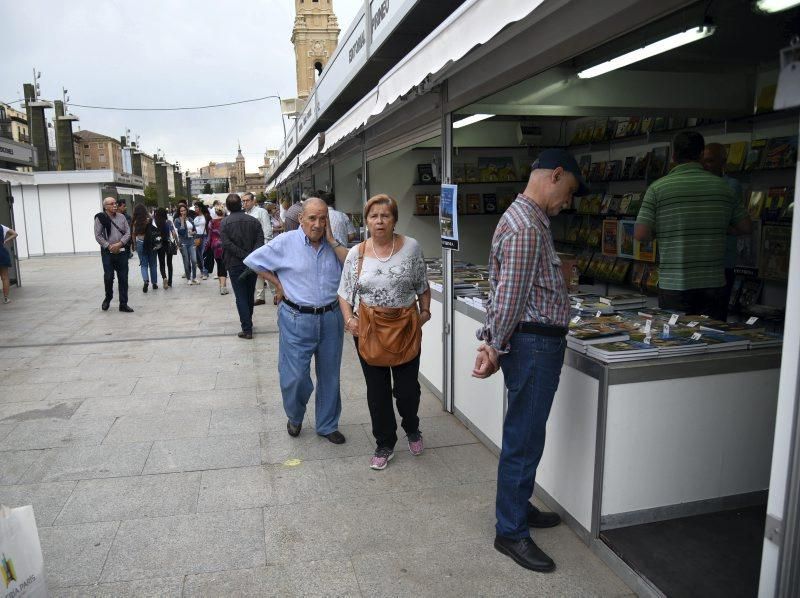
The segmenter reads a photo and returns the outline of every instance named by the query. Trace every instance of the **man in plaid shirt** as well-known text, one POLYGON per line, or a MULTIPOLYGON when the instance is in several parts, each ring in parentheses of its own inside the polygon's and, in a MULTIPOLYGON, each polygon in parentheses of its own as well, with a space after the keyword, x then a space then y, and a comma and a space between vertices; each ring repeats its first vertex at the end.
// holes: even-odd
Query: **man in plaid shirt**
POLYGON ((542 152, 532 166, 532 172, 526 187, 500 219, 493 236, 489 261, 490 294, 485 325, 477 331, 478 338, 484 341, 479 349, 472 376, 485 379, 502 368, 508 392, 508 410, 505 418, 497 484, 495 548, 522 566, 535 571, 547 572, 555 569, 555 563, 531 539, 529 527, 551 527, 561 523, 558 514, 538 511, 529 501, 533 493, 536 470, 544 449, 546 423, 559 381, 565 351, 569 309, 569 298, 550 230, 550 218, 571 204, 572 196, 588 192, 575 159, 566 150, 550 149, 542 152))

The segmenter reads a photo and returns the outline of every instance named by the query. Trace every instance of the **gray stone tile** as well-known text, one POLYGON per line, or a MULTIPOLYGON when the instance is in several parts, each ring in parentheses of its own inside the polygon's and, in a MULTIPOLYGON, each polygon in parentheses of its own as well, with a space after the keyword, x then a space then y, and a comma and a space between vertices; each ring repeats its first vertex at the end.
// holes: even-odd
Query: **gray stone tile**
POLYGON ((29 451, 10 451, 0 453, 0 485, 8 485, 17 484, 25 473, 37 460, 41 458, 43 451, 37 450, 31 450, 29 451))
POLYGON ((41 458, 28 470, 24 477, 24 482, 45 482, 117 477, 137 475, 141 473, 153 443, 130 443, 117 445, 77 446, 46 450, 39 453, 41 458))
POLYGON ((305 461, 291 465, 273 465, 204 471, 198 501, 198 512, 232 509, 244 509, 306 501, 330 496, 330 489, 323 467, 323 461, 305 461))
POLYGON ((216 381, 216 372, 209 373, 201 372, 191 376, 143 377, 138 379, 133 390, 133 394, 147 394, 177 392, 200 391, 210 390, 214 389, 216 381))
POLYGON ((56 419, 37 420, 21 422, 6 437, 0 444, 0 451, 26 449, 39 449, 80 445, 99 445, 108 432, 114 422, 114 417, 101 417, 64 420, 56 419))
POLYGON ((267 561, 271 563, 345 557, 360 553, 380 552, 393 545, 420 547, 448 540, 453 542, 480 538, 493 539, 495 484, 473 484, 418 490, 382 495, 378 501, 373 497, 356 497, 340 500, 320 501, 294 504, 290 510, 280 506, 264 508, 267 555, 267 561), (367 525, 371 521, 380 522, 380 525, 367 525))
POLYGON ((215 390, 225 390, 243 388, 251 388, 258 385, 260 376, 249 369, 238 371, 233 372, 223 371, 217 373, 215 390))
POLYGON ((373 444, 361 426, 356 425, 346 426, 340 426, 339 430, 344 434, 347 440, 343 445, 335 445, 314 433, 313 426, 303 427, 300 437, 293 438, 288 435, 285 430, 261 433, 262 457, 264 463, 282 463, 290 459, 300 459, 304 461, 322 459, 332 459, 360 455, 371 455, 374 451, 373 444))
POLYGON ((88 480, 80 481, 56 520, 56 525, 60 525, 98 521, 126 520, 147 517, 157 517, 193 513, 195 508, 200 481, 200 473, 178 473, 174 474, 148 475, 132 477, 88 480))
POLYGON ((150 415, 163 413, 166 409, 169 399, 168 393, 158 395, 135 395, 123 397, 105 398, 91 398, 84 400, 75 413, 75 418, 92 417, 138 415, 150 415))
POLYGON ((0 504, 10 507, 17 507, 29 505, 33 506, 37 527, 51 525, 69 497, 75 486, 76 482, 58 482, 42 484, 28 484, 9 486, 0 486, 0 504))
MULTIPOLYGON (((429 448, 470 444, 479 442, 478 440, 455 416, 448 414, 445 416, 441 416, 426 418, 420 418, 420 424, 419 429, 423 434, 425 446, 429 448)), ((398 427, 398 436, 402 441, 406 434, 398 427)), ((369 433, 371 426, 364 426, 369 433)))
POLYGON ((404 442, 399 442, 395 450, 395 457, 384 471, 373 471, 369 466, 369 455, 323 461, 326 475, 332 491, 336 497, 365 496, 396 492, 410 488, 419 489, 458 484, 459 482, 454 472, 433 451, 427 451, 417 457, 410 454, 404 442))
POLYGON ((48 354, 42 358, 24 358, 21 364, 22 367, 33 368, 44 364, 48 367, 59 368, 65 367, 74 368, 78 366, 86 357, 86 355, 74 353, 63 355, 48 354))
POLYGON ((0 423, 0 442, 12 431, 16 424, 17 423, 0 423))
POLYGON ((204 438, 158 441, 154 443, 144 469, 144 474, 231 468, 259 465, 261 461, 261 449, 258 435, 252 434, 220 436, 204 438))
POLYGON ((45 400, 41 401, 31 402, 8 403, 0 405, 0 421, 5 422, 19 422, 40 419, 68 419, 72 417, 77 410, 82 405, 82 400, 70 400, 66 401, 56 400, 45 400))
POLYGON ((56 598, 181 598, 183 583, 183 576, 100 584, 88 586, 75 586, 68 588, 48 588, 50 595, 56 598))
POLYGON ((117 521, 65 526, 43 527, 38 530, 44 559, 48 587, 61 587, 81 584, 86 585, 98 582, 111 545, 119 526, 117 521))
POLYGON ((264 532, 261 509, 210 514, 206 513, 159 518, 141 519, 122 522, 102 573, 103 582, 174 576, 178 574, 204 573, 232 569, 252 568, 265 565, 264 532))
POLYGON ((47 396, 48 399, 80 399, 94 397, 108 397, 121 396, 130 394, 136 384, 136 379, 116 379, 112 377, 107 377, 103 379, 85 380, 79 380, 60 383, 47 396))
POLYGON ((352 558, 363 595, 376 596, 430 596, 459 598, 463 596, 565 596, 598 597, 618 596, 629 591, 585 546, 578 546, 579 540, 574 535, 570 543, 571 553, 579 552, 581 557, 567 560, 555 557, 557 568, 555 572, 544 575, 527 571, 493 549, 491 540, 450 542, 429 546, 418 546, 412 551, 360 553, 352 558))
MULTIPOLYGON (((209 435, 214 436, 247 433, 253 433, 257 434, 268 430, 266 423, 264 410, 257 406, 252 407, 225 409, 220 409, 212 411, 209 435)), ((285 420, 281 425, 285 430, 285 420)), ((274 424, 271 429, 276 429, 274 424)))
POLYGON ((167 412, 162 414, 148 415, 131 415, 119 417, 105 439, 103 444, 151 441, 168 439, 191 438, 207 436, 210 417, 210 411, 197 411, 195 412, 167 412))
POLYGON ((257 405, 257 392, 256 387, 243 387, 245 388, 227 389, 223 391, 215 390, 207 391, 177 392, 171 393, 167 410, 174 411, 208 410, 253 407, 257 405))
POLYGON ((53 392, 57 385, 54 383, 48 383, 44 384, 16 384, 7 386, 3 388, 3 392, 0 396, 0 403, 16 403, 23 402, 40 401, 44 399, 53 392))
POLYGON ((461 483, 467 483, 489 481, 495 481, 497 477, 498 458, 481 443, 474 444, 436 448, 427 451, 438 455, 453 472, 461 483))
POLYGON ((349 559, 331 560, 330 559, 285 565, 273 565, 251 569, 194 575, 187 576, 184 587, 184 596, 199 596, 220 595, 246 598, 294 596, 315 597, 352 597, 361 596, 353 567, 349 559))

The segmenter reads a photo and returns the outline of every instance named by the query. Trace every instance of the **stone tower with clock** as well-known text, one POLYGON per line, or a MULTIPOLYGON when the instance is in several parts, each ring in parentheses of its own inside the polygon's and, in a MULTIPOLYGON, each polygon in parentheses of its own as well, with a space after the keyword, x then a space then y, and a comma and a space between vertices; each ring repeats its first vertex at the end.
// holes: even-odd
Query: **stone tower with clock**
POLYGON ((306 101, 318 77, 333 54, 337 46, 340 30, 337 19, 333 11, 332 0, 295 0, 296 16, 291 39, 295 49, 296 61, 297 89, 297 96, 302 102, 306 101))

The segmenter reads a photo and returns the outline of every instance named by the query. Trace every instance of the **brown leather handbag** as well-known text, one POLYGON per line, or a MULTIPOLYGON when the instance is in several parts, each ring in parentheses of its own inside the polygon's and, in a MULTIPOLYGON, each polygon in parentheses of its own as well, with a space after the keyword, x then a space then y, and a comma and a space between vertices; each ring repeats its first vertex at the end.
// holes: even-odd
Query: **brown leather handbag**
MULTIPOLYGON (((358 342, 358 353, 369 365, 384 367, 396 366, 412 361, 421 351, 421 330, 416 303, 407 307, 400 308, 369 306, 361 301, 358 310, 359 329, 358 342)), ((359 260, 353 295, 353 304, 355 304, 355 297, 363 263, 366 241, 359 245, 359 260)))

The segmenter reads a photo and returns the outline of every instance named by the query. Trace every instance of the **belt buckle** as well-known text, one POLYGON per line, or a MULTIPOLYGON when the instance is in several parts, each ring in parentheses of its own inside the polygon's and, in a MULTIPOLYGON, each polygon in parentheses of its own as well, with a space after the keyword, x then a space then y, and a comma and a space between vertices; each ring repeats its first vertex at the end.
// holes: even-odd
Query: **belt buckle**
POLYGON ((316 315, 323 313, 323 307, 314 307, 313 310, 313 314, 316 315))

